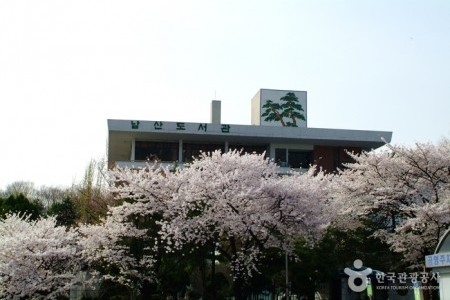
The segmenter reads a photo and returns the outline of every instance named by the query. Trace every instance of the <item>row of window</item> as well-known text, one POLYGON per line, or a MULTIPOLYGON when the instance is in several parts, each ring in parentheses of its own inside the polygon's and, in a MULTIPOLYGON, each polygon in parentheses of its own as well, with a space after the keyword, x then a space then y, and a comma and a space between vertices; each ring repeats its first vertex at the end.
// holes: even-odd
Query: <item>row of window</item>
MULTIPOLYGON (((137 141, 135 143, 135 160, 166 161, 177 161, 179 157, 179 143, 161 142, 137 141)), ((307 168, 313 163, 313 151, 298 150, 294 150, 282 148, 277 148, 275 151, 275 161, 281 166, 296 168, 307 168)), ((211 152, 217 150, 225 151, 225 147, 224 144, 215 144, 183 143, 182 152, 183 150, 182 157, 183 162, 191 162, 193 157, 198 157, 201 152, 211 152)), ((255 153, 260 154, 265 153, 268 155, 269 150, 267 145, 244 145, 230 144, 228 149, 232 150, 236 149, 241 150, 245 153, 255 153)))
POLYGON ((309 168, 313 161, 313 150, 298 150, 282 148, 276 148, 275 151, 275 160, 277 164, 283 167, 300 168, 309 168))
MULTIPOLYGON (((147 160, 174 161, 178 160, 179 145, 178 143, 162 142, 135 141, 135 160, 147 160)), ((212 152, 216 150, 220 150, 224 153, 225 149, 224 144, 215 144, 183 143, 183 161, 187 161, 192 160, 192 157, 198 157, 201 152, 212 152)), ((263 145, 236 145, 230 144, 228 149, 232 150, 236 149, 241 150, 245 153, 256 153, 261 154, 268 151, 267 146, 263 145)))

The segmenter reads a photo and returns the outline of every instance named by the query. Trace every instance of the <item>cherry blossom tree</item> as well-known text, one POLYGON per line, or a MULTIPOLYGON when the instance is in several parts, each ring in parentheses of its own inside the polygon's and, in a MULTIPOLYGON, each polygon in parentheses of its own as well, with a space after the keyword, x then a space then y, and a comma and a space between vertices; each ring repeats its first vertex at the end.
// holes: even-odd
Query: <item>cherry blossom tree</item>
MULTIPOLYGON (((141 170, 119 169, 110 174, 115 182, 114 193, 121 199, 127 199, 123 206, 112 211, 109 217, 113 224, 130 222, 130 215, 134 219, 152 215, 158 217, 154 224, 159 227, 157 236, 152 235, 152 240, 144 242, 150 252, 163 248, 167 252, 177 252, 189 247, 206 247, 211 250, 213 262, 216 253, 228 258, 235 283, 235 297, 242 298, 241 289, 245 279, 258 270, 258 262, 266 249, 275 248, 290 252, 294 249, 294 241, 300 236, 311 241, 319 238, 322 231, 329 223, 335 211, 328 195, 329 177, 313 168, 306 174, 301 175, 294 173, 288 176, 279 176, 276 171, 276 165, 261 155, 251 154, 243 155, 239 152, 234 151, 223 154, 217 151, 209 154, 203 154, 184 169, 171 172, 150 166, 141 170)), ((99 238, 91 245, 101 245, 100 250, 102 259, 108 259, 110 263, 122 263, 121 248, 112 251, 120 243, 112 237, 107 241, 103 238, 99 238)), ((109 218, 105 220, 104 226, 118 227, 120 232, 126 232, 136 237, 148 236, 128 225, 108 225, 109 218)), ((135 272, 135 263, 126 261, 128 272, 135 272)), ((147 266, 151 270, 154 257, 150 253, 147 266)), ((96 261, 98 251, 94 250, 90 255, 96 261)), ((92 233, 97 232, 104 237, 101 231, 92 227, 92 233)), ((117 236, 116 232, 110 236, 117 236)))
POLYGON ((335 196, 342 207, 343 217, 340 222, 343 227, 352 228, 369 223, 375 227, 375 235, 388 243, 394 251, 403 253, 405 260, 409 265, 417 267, 422 264, 423 256, 433 251, 441 235, 450 225, 450 141, 444 141, 438 145, 428 144, 418 144, 414 147, 404 147, 387 145, 388 149, 380 152, 363 153, 359 155, 351 155, 355 162, 348 165, 335 180, 335 196))
POLYGON ((17 214, 11 214, 4 219, 0 219, 0 298, 15 299, 31 298, 36 299, 53 299, 68 292, 79 265, 76 243, 77 234, 74 230, 56 226, 56 219, 52 217, 31 221, 28 216, 21 216, 17 214))
POLYGON ((85 262, 93 269, 105 275, 105 279, 110 279, 133 289, 139 284, 153 279, 152 267, 154 263, 153 255, 155 244, 154 235, 149 235, 147 229, 141 229, 138 221, 146 216, 146 210, 141 203, 137 203, 131 204, 126 202, 119 206, 110 208, 110 212, 100 225, 84 225, 79 227, 80 237, 81 254, 85 262), (134 212, 139 210, 139 215, 134 212))
POLYGON ((111 172, 112 190, 120 204, 110 207, 106 217, 98 224, 86 224, 79 227, 81 255, 91 271, 98 272, 103 275, 105 279, 116 282, 128 287, 131 293, 137 288, 142 289, 157 279, 155 274, 159 264, 161 254, 166 252, 164 242, 159 235, 160 227, 156 222, 167 215, 167 206, 165 202, 174 193, 173 174, 166 169, 150 166, 146 169, 138 170, 122 169, 111 172))

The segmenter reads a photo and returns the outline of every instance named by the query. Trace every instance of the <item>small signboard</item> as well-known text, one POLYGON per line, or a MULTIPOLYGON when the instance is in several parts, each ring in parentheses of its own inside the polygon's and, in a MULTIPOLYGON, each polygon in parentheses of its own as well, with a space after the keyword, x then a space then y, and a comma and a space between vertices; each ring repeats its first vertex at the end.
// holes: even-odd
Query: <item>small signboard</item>
POLYGON ((440 253, 426 256, 425 259, 425 263, 427 268, 443 267, 450 266, 450 252, 445 252, 447 253, 440 253))

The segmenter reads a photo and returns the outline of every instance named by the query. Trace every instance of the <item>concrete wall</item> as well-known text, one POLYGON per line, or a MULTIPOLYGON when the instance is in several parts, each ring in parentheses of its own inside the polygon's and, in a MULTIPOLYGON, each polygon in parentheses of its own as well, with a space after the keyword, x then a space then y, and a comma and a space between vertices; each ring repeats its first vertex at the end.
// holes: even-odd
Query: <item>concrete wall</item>
POLYGON ((259 90, 252 99, 251 102, 251 125, 260 125, 260 119, 261 121, 260 115, 261 115, 260 96, 260 90, 259 90))

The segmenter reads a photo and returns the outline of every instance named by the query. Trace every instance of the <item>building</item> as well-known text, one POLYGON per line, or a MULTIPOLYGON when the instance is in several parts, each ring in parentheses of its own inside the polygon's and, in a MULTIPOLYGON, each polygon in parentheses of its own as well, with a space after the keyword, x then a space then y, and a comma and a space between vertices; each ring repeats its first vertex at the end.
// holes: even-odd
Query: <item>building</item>
POLYGON ((293 169, 306 169, 312 164, 316 164, 331 172, 350 159, 346 151, 359 152, 378 148, 384 145, 383 139, 389 143, 393 132, 358 130, 314 128, 307 127, 307 93, 303 91, 293 91, 260 89, 252 100, 252 125, 221 124, 221 101, 213 100, 211 106, 211 123, 205 123, 169 122, 161 120, 126 120, 108 119, 108 126, 108 163, 110 168, 116 166, 143 167, 148 160, 161 162, 163 164, 176 164, 181 166, 186 162, 191 161, 193 156, 198 156, 201 151, 213 151, 219 149, 225 152, 231 149, 241 149, 245 152, 265 153, 272 159, 277 162, 281 173, 293 169))

